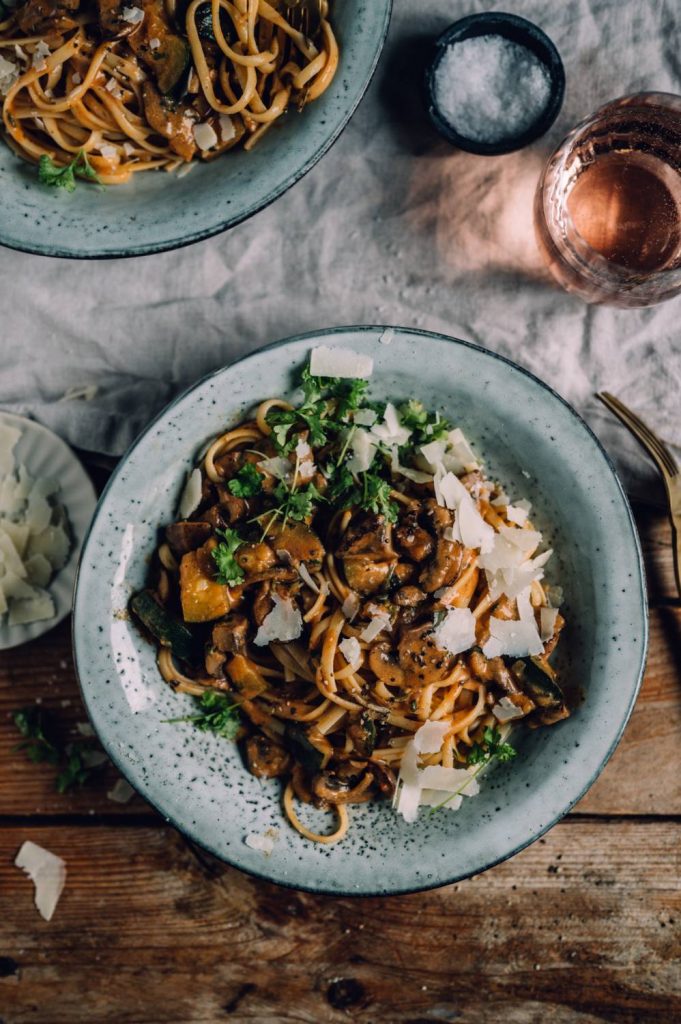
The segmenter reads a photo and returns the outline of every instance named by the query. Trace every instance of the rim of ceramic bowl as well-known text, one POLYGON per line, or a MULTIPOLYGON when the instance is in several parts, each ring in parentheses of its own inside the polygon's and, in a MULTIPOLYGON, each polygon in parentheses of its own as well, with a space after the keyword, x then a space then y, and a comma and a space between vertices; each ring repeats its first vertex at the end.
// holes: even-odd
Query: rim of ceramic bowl
MULTIPOLYGON (((279 879, 274 880, 267 872, 245 867, 235 859, 218 851, 208 838, 196 835, 194 830, 181 824, 145 792, 140 794, 178 832, 222 862, 251 876, 294 890, 338 897, 377 897, 408 894, 436 889, 470 878, 512 858, 539 839, 564 818, 597 780, 618 746, 633 711, 640 689, 648 655, 649 625, 645 567, 640 541, 629 501, 614 465, 599 439, 571 404, 549 385, 531 372, 507 357, 465 340, 426 330, 392 325, 361 324, 307 331, 265 345, 206 375, 179 394, 157 414, 124 453, 104 489, 84 540, 74 586, 72 629, 72 646, 77 679, 83 702, 89 714, 89 703, 79 666, 77 627, 77 597, 81 569, 92 532, 96 525, 108 494, 136 448, 161 419, 183 400, 210 381, 236 366, 245 363, 254 355, 300 342, 360 333, 380 334, 385 331, 396 330, 401 333, 474 350, 517 371, 547 392, 564 406, 589 437, 602 457, 614 480, 626 512, 638 568, 640 589, 638 599, 643 621, 641 652, 634 685, 615 737, 594 771, 572 799, 545 824, 503 855, 482 863, 471 870, 440 878, 435 882, 384 889, 367 890, 333 889, 292 883, 279 879)), ((127 767, 112 744, 97 732, 98 738, 115 767, 127 778, 127 767)))
POLYGON ((433 56, 426 67, 424 81, 427 113, 433 126, 440 135, 457 148, 477 155, 492 156, 502 155, 522 149, 544 135, 554 123, 563 104, 566 81, 565 68, 557 48, 552 39, 536 24, 518 15, 493 11, 469 15, 453 23, 435 40, 433 56), (460 134, 442 114, 436 97, 435 78, 438 67, 449 46, 467 39, 485 35, 495 35, 520 44, 533 53, 547 70, 551 87, 549 99, 540 116, 521 134, 507 136, 496 143, 479 142, 460 134))
POLYGON ((246 221, 271 205, 305 176, 329 151, 344 131, 364 97, 373 79, 384 49, 390 25, 394 0, 386 0, 384 20, 378 32, 376 50, 356 97, 327 139, 307 161, 272 190, 262 200, 252 204, 240 214, 228 217, 213 226, 191 233, 186 233, 177 238, 156 243, 125 246, 103 252, 95 252, 73 248, 66 249, 59 246, 22 244, 15 240, 9 241, 4 238, 0 228, 0 245, 11 250, 40 256, 81 260, 103 260, 141 257, 184 248, 218 235, 246 221))

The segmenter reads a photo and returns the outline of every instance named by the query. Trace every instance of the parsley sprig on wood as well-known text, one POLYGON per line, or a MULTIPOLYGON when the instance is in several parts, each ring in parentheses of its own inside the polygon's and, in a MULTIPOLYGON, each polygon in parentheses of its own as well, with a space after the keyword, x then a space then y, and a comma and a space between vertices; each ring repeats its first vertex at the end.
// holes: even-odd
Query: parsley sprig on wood
POLYGON ((94 772, 106 762, 104 756, 93 743, 86 740, 76 741, 63 744, 57 739, 55 721, 49 713, 35 705, 16 710, 12 716, 15 725, 22 737, 22 741, 14 749, 22 751, 31 762, 52 764, 59 769, 55 779, 55 785, 58 792, 62 794, 76 787, 82 787, 92 776, 94 772))

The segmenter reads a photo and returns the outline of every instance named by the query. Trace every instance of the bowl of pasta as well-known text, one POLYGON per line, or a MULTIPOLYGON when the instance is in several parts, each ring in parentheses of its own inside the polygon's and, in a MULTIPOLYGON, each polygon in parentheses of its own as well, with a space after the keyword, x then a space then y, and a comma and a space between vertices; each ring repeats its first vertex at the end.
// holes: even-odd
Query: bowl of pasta
POLYGON ((190 837, 233 865, 285 885, 332 893, 395 893, 433 887, 479 872, 530 844, 570 809, 597 777, 622 735, 640 685, 647 645, 647 613, 640 548, 629 506, 610 462, 588 427, 555 392, 516 365, 464 341, 402 328, 358 327, 302 335, 259 351, 199 382, 164 411, 127 453, 102 497, 80 564, 73 627, 77 670, 90 719, 108 753, 136 789, 190 837))
POLYGON ((0 23, 0 93, 3 105, 0 175, 5 199, 0 217, 0 244, 44 255, 85 258, 143 255, 190 244, 232 227, 272 202, 306 173, 335 141, 363 96, 377 64, 387 31, 392 0, 319 0, 301 9, 294 0, 114 0, 17 0, 0 23))

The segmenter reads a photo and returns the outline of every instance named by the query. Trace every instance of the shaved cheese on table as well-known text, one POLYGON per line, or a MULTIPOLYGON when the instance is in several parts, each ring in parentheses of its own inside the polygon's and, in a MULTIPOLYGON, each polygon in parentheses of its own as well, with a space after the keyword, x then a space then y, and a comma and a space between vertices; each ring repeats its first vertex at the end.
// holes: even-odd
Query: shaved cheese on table
POLYGON ((373 374, 373 359, 369 356, 357 353, 352 350, 340 347, 320 346, 312 349, 310 360, 310 372, 313 376, 358 379, 368 379, 373 374))
POLYGON ((118 778, 111 790, 108 790, 106 796, 110 801, 121 804, 126 804, 134 797, 135 791, 131 785, 124 778, 118 778))
POLYGON ((264 646, 272 642, 280 642, 285 643, 297 639, 303 632, 303 620, 300 612, 293 602, 282 598, 278 594, 273 594, 272 599, 274 603, 274 607, 265 618, 256 635, 254 642, 257 646, 264 646))
POLYGON ((476 641, 476 620, 470 608, 449 608, 443 620, 434 631, 433 638, 438 648, 445 650, 454 655, 464 652, 474 646, 476 641))
POLYGON ((47 921, 51 920, 65 885, 66 879, 66 864, 61 858, 31 841, 25 841, 21 847, 13 863, 30 877, 35 887, 35 904, 42 917, 47 921))
POLYGON ((361 647, 359 641, 354 637, 349 637, 340 642, 338 647, 348 664, 353 667, 359 665, 361 658, 361 647))
POLYGON ((180 500, 178 508, 178 514, 181 519, 188 519, 198 506, 201 500, 202 490, 202 481, 200 469, 195 468, 188 475, 180 500))

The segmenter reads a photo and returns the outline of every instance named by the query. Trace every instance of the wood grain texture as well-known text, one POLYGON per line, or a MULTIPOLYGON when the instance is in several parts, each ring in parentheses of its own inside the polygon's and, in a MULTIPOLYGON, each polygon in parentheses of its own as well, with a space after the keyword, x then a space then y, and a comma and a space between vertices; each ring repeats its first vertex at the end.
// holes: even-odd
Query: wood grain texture
MULTIPOLYGON (((30 763, 23 754, 14 750, 19 737, 11 721, 12 710, 40 699, 58 720, 63 738, 74 737, 75 723, 86 719, 72 667, 69 632, 66 624, 32 645, 8 653, 0 667, 0 762, 7 768, 0 776, 0 815, 45 814, 94 814, 108 816, 135 816, 151 810, 139 796, 124 806, 110 802, 106 795, 118 775, 112 767, 99 773, 82 790, 61 796, 54 790, 54 768, 30 763)), ((652 610, 649 665, 639 700, 620 747, 595 786, 578 806, 577 811, 607 814, 681 814, 681 781, 678 770, 678 747, 681 730, 681 609, 663 607, 652 610)))
POLYGON ((207 1024, 226 1020, 254 1024, 340 1024, 349 1020, 362 1024, 485 1024, 502 1019, 509 1024, 597 1024, 643 1024, 681 1019, 681 978, 675 958, 679 951, 681 911, 678 864, 681 823, 571 820, 512 860, 474 879, 430 893, 384 899, 330 899, 277 888, 220 865, 206 855, 199 857, 169 828, 8 828, 0 831, 0 890, 3 894, 1 1013, 4 1024, 139 1024, 207 1024), (67 859, 68 885, 51 923, 42 922, 33 906, 32 885, 10 862, 26 836, 67 859))

